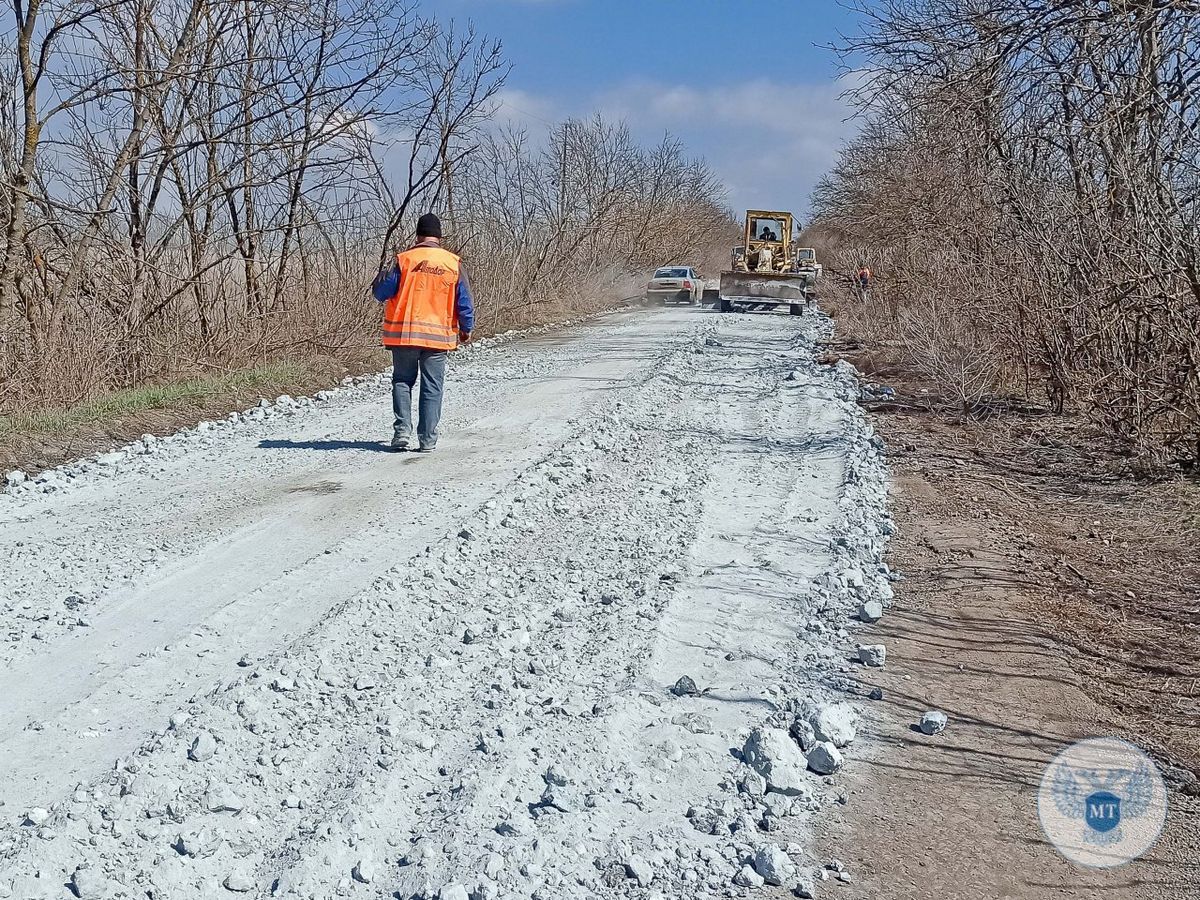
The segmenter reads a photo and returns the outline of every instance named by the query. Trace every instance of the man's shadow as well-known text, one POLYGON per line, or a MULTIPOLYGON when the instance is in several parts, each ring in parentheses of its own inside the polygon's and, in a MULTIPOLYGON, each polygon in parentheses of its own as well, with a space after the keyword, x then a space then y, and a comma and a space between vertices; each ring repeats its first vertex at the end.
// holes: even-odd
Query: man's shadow
POLYGON ((278 449, 332 451, 347 450, 357 450, 377 452, 394 452, 387 443, 374 441, 330 440, 298 441, 275 439, 259 441, 259 449, 278 449))

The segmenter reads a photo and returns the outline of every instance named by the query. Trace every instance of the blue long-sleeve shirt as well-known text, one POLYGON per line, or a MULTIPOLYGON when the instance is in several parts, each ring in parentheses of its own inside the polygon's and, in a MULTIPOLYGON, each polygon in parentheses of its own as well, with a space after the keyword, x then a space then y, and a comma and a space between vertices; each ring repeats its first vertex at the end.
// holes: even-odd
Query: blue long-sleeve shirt
MULTIPOLYGON (((465 267, 460 262, 455 297, 455 307, 459 330, 465 332, 473 332, 475 323, 474 304, 465 267)), ((401 286, 401 272, 394 261, 391 266, 381 271, 376 277, 372 285, 373 297, 383 304, 398 294, 401 286)))
POLYGON ((460 262, 459 275, 456 287, 455 306, 460 330, 464 332, 470 332, 474 330, 474 306, 473 297, 471 293, 465 267, 460 262))
POLYGON ((398 293, 401 279, 398 265, 393 258, 391 265, 378 273, 373 282, 372 289, 374 298, 381 303, 385 303, 398 293))

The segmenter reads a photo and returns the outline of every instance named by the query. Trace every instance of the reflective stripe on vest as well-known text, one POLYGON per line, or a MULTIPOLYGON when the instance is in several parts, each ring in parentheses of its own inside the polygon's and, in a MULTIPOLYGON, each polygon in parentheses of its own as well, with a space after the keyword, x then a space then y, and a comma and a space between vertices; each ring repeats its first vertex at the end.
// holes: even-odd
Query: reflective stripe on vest
POLYGON ((407 328, 393 329, 384 328, 383 333, 383 342, 385 346, 392 346, 401 347, 408 346, 429 349, 445 349, 452 350, 457 347, 457 338, 454 334, 448 335, 439 332, 421 331, 407 328))
POLYGON ((399 293, 386 303, 382 333, 384 346, 393 347, 412 347, 440 350, 454 350, 457 345, 457 316, 455 304, 460 261, 457 256, 439 247, 418 246, 397 254, 397 262, 401 279, 399 293))

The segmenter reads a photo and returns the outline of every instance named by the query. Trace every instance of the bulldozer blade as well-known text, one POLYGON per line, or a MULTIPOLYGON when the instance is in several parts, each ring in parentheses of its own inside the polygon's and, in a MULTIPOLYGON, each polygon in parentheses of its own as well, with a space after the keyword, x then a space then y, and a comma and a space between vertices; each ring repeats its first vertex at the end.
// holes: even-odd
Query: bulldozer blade
POLYGON ((725 300, 743 302, 805 302, 808 298, 808 292, 812 284, 812 276, 808 273, 788 273, 724 272, 721 274, 720 295, 725 300))

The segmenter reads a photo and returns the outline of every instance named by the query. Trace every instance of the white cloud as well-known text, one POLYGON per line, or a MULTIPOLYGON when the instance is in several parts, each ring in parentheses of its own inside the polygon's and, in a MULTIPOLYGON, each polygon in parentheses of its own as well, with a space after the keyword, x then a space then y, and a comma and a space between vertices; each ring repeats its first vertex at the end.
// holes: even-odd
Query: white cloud
POLYGON ((625 119, 645 139, 669 131, 683 140, 689 151, 705 157, 725 181, 734 210, 758 207, 787 208, 802 216, 807 215, 809 194, 816 181, 835 162, 839 148, 858 129, 840 95, 854 83, 847 79, 819 84, 786 83, 761 77, 704 88, 633 80, 601 92, 593 101, 605 114, 625 119))
POLYGON ((347 139, 378 139, 382 133, 379 124, 367 117, 338 110, 333 110, 318 126, 318 131, 334 140, 347 139))
POLYGON ((492 119, 503 126, 524 127, 535 132, 546 125, 551 124, 567 115, 551 99, 516 88, 504 87, 497 94, 495 98, 496 110, 492 119))
POLYGON ((652 143, 668 131, 680 139, 689 153, 706 158, 728 188, 728 199, 735 211, 758 207, 784 208, 806 218, 812 186, 832 165, 843 142, 858 130, 840 96, 853 82, 849 80, 813 84, 789 83, 761 77, 704 88, 635 79, 568 101, 508 86, 499 93, 496 118, 500 124, 525 127, 536 137, 546 125, 569 116, 586 116, 598 110, 609 118, 626 120, 641 140, 652 143))

